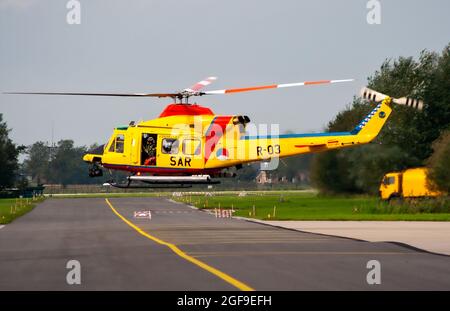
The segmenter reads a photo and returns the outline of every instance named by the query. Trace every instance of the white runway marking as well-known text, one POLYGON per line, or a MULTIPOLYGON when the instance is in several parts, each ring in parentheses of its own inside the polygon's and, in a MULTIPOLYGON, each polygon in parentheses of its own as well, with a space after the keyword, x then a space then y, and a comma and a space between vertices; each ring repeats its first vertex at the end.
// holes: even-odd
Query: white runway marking
POLYGON ((0 225, 0 229, 2 229, 4 226, 5 225, 0 225))
POLYGON ((175 214, 173 213, 179 214, 183 214, 192 213, 195 211, 155 211, 152 213, 159 214, 175 214))

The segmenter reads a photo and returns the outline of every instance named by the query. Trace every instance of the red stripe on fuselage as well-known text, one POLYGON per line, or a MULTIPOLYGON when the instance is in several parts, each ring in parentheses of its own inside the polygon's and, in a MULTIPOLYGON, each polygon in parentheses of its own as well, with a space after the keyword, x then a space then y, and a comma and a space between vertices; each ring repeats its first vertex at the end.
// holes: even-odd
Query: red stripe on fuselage
POLYGON ((232 117, 233 116, 217 116, 212 122, 210 126, 207 131, 205 139, 205 150, 204 163, 207 162, 211 154, 215 149, 217 144, 222 136, 225 134, 226 128, 232 117))
POLYGON ((295 145, 296 148, 303 148, 310 147, 308 148, 321 147, 326 146, 326 144, 317 144, 315 145, 295 145))

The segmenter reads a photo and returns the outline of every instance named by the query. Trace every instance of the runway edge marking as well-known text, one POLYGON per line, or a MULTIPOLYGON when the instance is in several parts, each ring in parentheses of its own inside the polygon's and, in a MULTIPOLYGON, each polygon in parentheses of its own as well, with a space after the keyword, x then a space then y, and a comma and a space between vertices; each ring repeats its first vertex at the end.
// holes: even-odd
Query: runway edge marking
POLYGON ((142 235, 151 240, 159 244, 166 246, 172 250, 176 254, 182 258, 213 274, 226 282, 243 291, 254 291, 254 289, 238 280, 223 272, 187 254, 175 245, 171 243, 162 240, 156 237, 151 235, 140 228, 131 222, 119 213, 114 207, 108 199, 104 199, 113 212, 128 225, 142 235))

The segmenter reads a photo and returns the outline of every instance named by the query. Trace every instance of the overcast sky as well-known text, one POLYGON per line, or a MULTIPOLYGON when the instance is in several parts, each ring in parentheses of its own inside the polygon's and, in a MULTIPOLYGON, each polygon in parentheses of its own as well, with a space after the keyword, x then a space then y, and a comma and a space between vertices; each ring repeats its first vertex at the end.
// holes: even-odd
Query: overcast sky
MULTIPOLYGON (((381 25, 369 25, 366 20, 368 0, 291 0, 287 1, 261 0, 81 0, 81 25, 70 25, 66 23, 67 0, 0 0, 0 91, 159 92, 180 90, 210 75, 220 77, 209 89, 252 86, 260 84, 298 82, 306 80, 355 78, 356 82, 336 85, 305 87, 220 96, 198 98, 197 103, 210 106, 217 114, 246 114, 256 123, 279 123, 282 132, 289 130, 304 132, 321 130, 338 111, 344 108, 386 58, 402 56, 418 56, 422 49, 441 51, 450 41, 450 0, 381 0, 381 25)), ((155 119, 169 101, 165 99, 118 98, 0 95, 0 111, 11 129, 12 139, 19 144, 30 144, 38 140, 50 141, 54 126, 54 139, 71 138, 79 145, 105 142, 115 126, 126 124, 131 120, 155 119)))

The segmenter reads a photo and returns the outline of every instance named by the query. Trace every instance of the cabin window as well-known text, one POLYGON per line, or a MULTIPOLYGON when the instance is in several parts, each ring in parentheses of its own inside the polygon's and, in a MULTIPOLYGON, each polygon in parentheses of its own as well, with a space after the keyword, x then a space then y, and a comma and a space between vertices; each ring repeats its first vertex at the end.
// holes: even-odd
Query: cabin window
POLYGON ((162 140, 162 153, 167 154, 178 154, 179 148, 179 143, 178 139, 168 138, 166 138, 162 140))
POLYGON ((124 140, 125 138, 123 134, 118 134, 115 138, 109 149, 109 152, 123 153, 124 151, 124 140))
POLYGON ((142 165, 148 165, 152 166, 156 165, 157 147, 157 135, 155 134, 143 133, 142 136, 142 140, 141 161, 142 165))
POLYGON ((183 141, 182 148, 183 154, 188 155, 200 155, 201 151, 201 144, 199 139, 184 139, 183 141))

